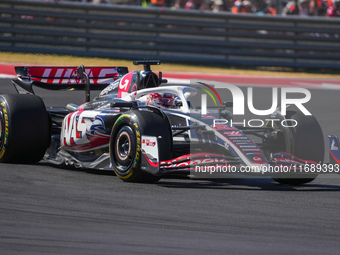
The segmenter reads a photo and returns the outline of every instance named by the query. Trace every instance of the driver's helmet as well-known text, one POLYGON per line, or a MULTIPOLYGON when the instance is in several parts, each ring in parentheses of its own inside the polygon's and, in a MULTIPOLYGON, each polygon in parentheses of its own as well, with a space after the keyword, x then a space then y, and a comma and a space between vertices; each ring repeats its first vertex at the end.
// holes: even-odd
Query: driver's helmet
POLYGON ((172 107, 174 104, 174 98, 173 94, 169 93, 152 93, 147 96, 146 103, 148 105, 159 106, 167 108, 172 107))

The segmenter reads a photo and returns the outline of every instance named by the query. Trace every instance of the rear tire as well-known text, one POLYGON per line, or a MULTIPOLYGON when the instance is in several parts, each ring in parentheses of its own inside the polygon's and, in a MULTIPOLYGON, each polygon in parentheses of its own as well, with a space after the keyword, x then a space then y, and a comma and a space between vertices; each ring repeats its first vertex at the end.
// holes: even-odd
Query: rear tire
MULTIPOLYGON (((324 142, 322 129, 314 116, 307 116, 295 109, 291 110, 288 108, 285 117, 280 114, 278 115, 281 116, 280 120, 287 119, 292 119, 296 120, 298 124, 295 127, 277 127, 281 131, 283 135, 282 139, 276 142, 284 144, 284 151, 304 160, 309 160, 314 161, 317 163, 322 163, 324 159, 324 142)), ((277 176, 273 176, 273 179, 281 184, 298 185, 313 181, 318 175, 314 173, 297 174, 294 177, 294 173, 288 173, 286 174, 281 174, 277 176)), ((294 125, 287 120, 289 126, 294 125)), ((278 119, 278 116, 273 117, 278 119)))
POLYGON ((148 173, 141 168, 141 160, 142 155, 141 148, 141 143, 142 135, 155 136, 161 138, 158 143, 159 155, 159 161, 170 159, 172 148, 172 133, 170 123, 165 115, 165 119, 160 115, 153 112, 136 110, 125 113, 118 118, 112 129, 110 143, 110 156, 113 169, 117 176, 124 181, 131 182, 157 182, 161 177, 148 173))
POLYGON ((42 159, 50 142, 50 120, 49 115, 42 100, 38 96, 28 95, 22 95, 17 94, 13 95, 0 95, 0 163, 36 163, 42 159))

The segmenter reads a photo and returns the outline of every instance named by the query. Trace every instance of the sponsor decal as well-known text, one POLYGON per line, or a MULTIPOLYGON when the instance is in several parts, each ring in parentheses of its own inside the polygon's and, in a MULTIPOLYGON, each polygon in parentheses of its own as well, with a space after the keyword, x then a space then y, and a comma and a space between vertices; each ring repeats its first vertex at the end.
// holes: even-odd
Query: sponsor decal
POLYGON ((100 96, 103 96, 108 94, 112 91, 113 91, 118 88, 119 83, 120 82, 117 81, 113 82, 103 90, 100 94, 100 96))
POLYGON ((261 155, 261 153, 257 152, 252 152, 244 154, 247 156, 250 155, 261 155))
POLYGON ((244 136, 243 133, 242 133, 239 131, 226 131, 222 133, 228 136, 238 136, 236 137, 240 136, 244 136))
POLYGON ((331 150, 335 150, 338 151, 339 149, 336 145, 335 141, 333 138, 331 145, 331 150))
POLYGON ((253 144, 251 140, 247 139, 249 140, 244 140, 230 139, 233 143, 238 144, 253 144))
POLYGON ((145 157, 149 163, 152 167, 158 167, 159 165, 158 159, 159 160, 157 141, 157 137, 151 136, 142 136, 142 151, 145 157))
POLYGON ((257 162, 263 161, 264 160, 260 157, 253 157, 253 160, 257 162))
POLYGON ((244 139, 245 140, 249 140, 249 138, 245 136, 241 137, 237 136, 238 137, 227 137, 231 140, 235 140, 233 139, 237 140, 244 139))
POLYGON ((257 146, 255 145, 242 145, 238 147, 242 148, 257 148, 257 146))
POLYGON ((128 85, 130 81, 129 79, 125 78, 124 80, 123 78, 119 85, 119 88, 124 91, 127 90, 128 86, 128 85))
POLYGON ((217 123, 214 119, 214 124, 210 127, 212 127, 217 130, 237 130, 237 129, 226 122, 223 121, 222 123, 217 123))
POLYGON ((129 90, 131 83, 133 75, 133 72, 131 72, 127 74, 120 80, 119 84, 118 93, 118 97, 124 97, 129 91, 129 90))
MULTIPOLYGON (((34 80, 46 83, 61 84, 69 84, 74 83, 78 84, 82 82, 81 79, 77 78, 77 67, 27 67, 27 72, 33 81, 34 80)), ((85 71, 88 75, 92 84, 109 83, 119 78, 117 69, 113 67, 90 67, 85 69, 85 71)))
POLYGON ((156 146, 157 142, 157 141, 154 140, 153 142, 152 140, 143 138, 143 142, 142 140, 143 145, 147 146, 147 147, 151 146, 152 147, 156 146))
POLYGON ((203 118, 208 118, 213 119, 217 117, 213 115, 212 115, 202 115, 203 118))
POLYGON ((203 159, 197 159, 183 162, 166 165, 163 165, 167 162, 161 162, 162 168, 174 168, 186 166, 191 167, 189 166, 196 165, 206 164, 215 163, 226 163, 227 161, 228 160, 217 158, 205 158, 203 159))
POLYGON ((64 146, 70 147, 76 150, 87 150, 89 149, 109 144, 110 135, 106 132, 104 121, 104 116, 99 115, 97 111, 77 111, 66 116, 63 122, 61 136, 61 145, 64 146))

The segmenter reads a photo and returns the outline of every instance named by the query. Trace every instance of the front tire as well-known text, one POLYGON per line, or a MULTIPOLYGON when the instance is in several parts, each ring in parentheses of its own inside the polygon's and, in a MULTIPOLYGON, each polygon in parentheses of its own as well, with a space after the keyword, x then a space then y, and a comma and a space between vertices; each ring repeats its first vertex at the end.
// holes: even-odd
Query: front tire
POLYGON ((170 159, 172 147, 172 134, 170 124, 166 116, 162 116, 153 112, 145 111, 130 111, 120 116, 115 123, 112 129, 110 143, 110 157, 113 169, 117 176, 124 181, 131 182, 157 182, 160 178, 160 176, 153 175, 145 171, 141 167, 142 153, 141 149, 142 135, 155 136, 160 139, 159 144, 159 161, 170 159))

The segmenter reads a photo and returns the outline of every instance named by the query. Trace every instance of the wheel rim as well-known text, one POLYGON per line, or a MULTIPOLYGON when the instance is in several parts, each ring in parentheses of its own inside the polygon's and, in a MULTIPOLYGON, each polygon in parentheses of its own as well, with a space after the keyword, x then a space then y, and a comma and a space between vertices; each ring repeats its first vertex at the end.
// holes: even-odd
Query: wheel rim
POLYGON ((120 161, 126 161, 130 155, 131 151, 131 138, 127 131, 122 131, 124 132, 120 133, 118 139, 117 137, 116 147, 117 155, 120 161))
POLYGON ((131 168, 133 161, 135 153, 135 149, 134 147, 136 143, 133 131, 130 126, 123 126, 118 132, 116 138, 114 142, 115 149, 113 155, 114 153, 114 162, 113 162, 119 172, 123 172, 122 173, 127 171, 131 168))

